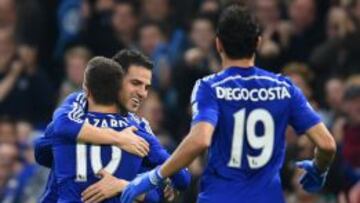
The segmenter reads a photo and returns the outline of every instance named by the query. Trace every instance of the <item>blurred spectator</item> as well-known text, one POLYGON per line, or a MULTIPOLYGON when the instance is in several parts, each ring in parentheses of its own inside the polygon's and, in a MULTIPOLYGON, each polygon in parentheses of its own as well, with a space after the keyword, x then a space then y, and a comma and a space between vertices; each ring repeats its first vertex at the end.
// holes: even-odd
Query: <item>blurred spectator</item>
POLYGON ((112 23, 114 31, 116 35, 115 37, 125 45, 123 46, 130 48, 135 46, 136 29, 138 24, 138 16, 137 18, 138 11, 138 7, 139 6, 134 3, 130 3, 130 1, 119 1, 119 0, 115 3, 114 10, 114 11, 112 19, 112 23))
POLYGON ((286 75, 290 77, 292 81, 295 84, 301 89, 304 95, 315 108, 318 104, 316 102, 313 97, 313 91, 310 85, 312 81, 314 76, 313 73, 305 63, 300 63, 292 62, 294 63, 289 63, 285 65, 282 72, 286 75))
POLYGON ((10 143, 15 143, 17 142, 16 137, 16 133, 15 120, 14 122, 11 118, 4 116, 2 117, 0 117, 0 143, 5 143, 3 142, 10 143))
POLYGON ((4 54, 6 60, 0 68, 0 76, 1 80, 0 87, 0 114, 6 114, 14 116, 16 118, 22 118, 30 120, 33 123, 40 127, 49 119, 54 103, 51 85, 44 74, 38 69, 37 58, 37 50, 34 46, 27 44, 22 44, 19 48, 17 53, 16 50, 13 34, 10 30, 4 29, 0 29, 0 41, 5 42, 0 44, 0 52, 4 54))
POLYGON ((170 1, 168 0, 144 0, 142 1, 143 11, 143 18, 146 19, 159 22, 163 22, 167 21, 170 14, 170 1))
POLYGON ((154 60, 153 81, 153 87, 159 90, 168 87, 170 84, 170 72, 171 68, 170 66, 169 49, 165 32, 164 28, 158 23, 151 21, 142 24, 139 28, 139 47, 142 52, 149 56, 154 60))
POLYGON ((220 2, 217 0, 204 0, 200 6, 200 10, 199 8, 200 13, 205 13, 209 14, 210 13, 215 14, 219 14, 221 10, 220 11, 221 7, 220 2))
POLYGON ((325 87, 326 103, 328 106, 327 110, 322 110, 321 113, 323 121, 328 128, 332 129, 334 123, 337 118, 342 115, 343 111, 342 98, 343 98, 344 88, 344 83, 342 79, 333 77, 335 78, 331 78, 325 83, 325 87))
POLYGON ((28 0, 24 1, 11 1, 16 3, 16 16, 15 35, 18 42, 32 44, 37 47, 42 47, 47 41, 43 39, 45 35, 48 31, 44 25, 44 18, 43 13, 41 9, 40 3, 36 0, 28 0))
MULTIPOLYGON (((352 74, 359 73, 360 60, 357 55, 360 51, 360 33, 355 25, 355 23, 344 8, 334 7, 329 12, 327 22, 327 40, 315 49, 310 59, 310 62, 316 74, 321 74, 322 76, 317 79, 316 86, 321 90, 326 80, 332 76, 335 75, 339 77, 347 77, 352 74)), ((320 97, 321 99, 321 91, 318 91, 320 97)))
POLYGON ((0 26, 15 26, 16 20, 17 19, 16 12, 16 2, 12 0, 0 0, 0 26))
POLYGON ((62 54, 68 44, 76 40, 79 36, 83 22, 82 24, 83 19, 81 5, 82 7, 82 0, 64 0, 60 2, 60 4, 57 13, 58 26, 59 32, 59 36, 56 44, 54 56, 58 61, 62 56, 62 54))
POLYGON ((92 14, 88 21, 88 24, 86 28, 82 33, 83 40, 95 55, 102 55, 107 57, 111 57, 118 51, 124 48, 130 48, 134 47, 134 41, 136 37, 136 33, 135 32, 137 27, 138 21, 139 6, 136 1, 130 0, 116 0, 111 4, 107 1, 99 1, 103 4, 96 4, 92 14), (108 8, 109 4, 113 7, 108 8))
MULTIPOLYGON (((31 145, 30 140, 32 140, 34 135, 34 130, 32 125, 28 122, 24 120, 20 120, 16 122, 16 137, 18 144, 23 145, 31 145)), ((29 157, 28 160, 33 159, 29 157)))
POLYGON ((89 50, 84 47, 78 46, 70 49, 66 52, 65 57, 65 65, 66 77, 62 83, 60 88, 60 92, 58 102, 60 102, 69 94, 75 91, 77 91, 81 90, 83 81, 83 77, 87 62, 91 58, 91 54, 89 50))
POLYGON ((341 148, 341 154, 343 158, 342 169, 346 176, 344 188, 346 190, 360 180, 360 156, 359 158, 360 150, 360 89, 360 85, 351 85, 346 88, 343 98, 343 102, 344 110, 346 117, 337 119, 336 123, 334 124, 338 130, 334 131, 334 135, 341 148))
POLYGON ((147 98, 144 102, 140 110, 139 115, 147 120, 152 129, 153 133, 157 136, 160 141, 160 142, 168 151, 172 152, 176 147, 175 142, 168 132, 163 126, 164 118, 163 105, 157 93, 153 91, 150 91, 147 98))
POLYGON ((284 53, 287 61, 300 61, 305 62, 311 54, 312 49, 323 41, 324 37, 324 33, 321 25, 319 25, 317 13, 316 2, 315 0, 292 0, 288 8, 288 12, 290 19, 287 29, 283 29, 282 34, 289 39, 287 40, 283 40, 288 42, 288 44, 283 45, 285 48, 284 53))
POLYGON ((16 188, 18 187, 18 183, 14 177, 18 171, 17 170, 17 162, 19 154, 18 150, 15 144, 7 143, 0 143, 0 158, 1 156, 0 163, 0 201, 3 202, 15 202, 16 194, 16 188))
POLYGON ((178 99, 177 100, 177 108, 181 110, 177 113, 179 117, 185 118, 184 117, 188 116, 188 107, 191 101, 189 100, 191 92, 196 80, 208 74, 219 71, 220 66, 218 57, 215 51, 214 45, 215 33, 215 29, 211 19, 209 19, 207 15, 201 15, 193 19, 191 26, 190 35, 190 48, 185 51, 183 58, 175 67, 173 75, 177 76, 174 81, 174 86, 176 90, 178 99))
POLYGON ((205 16, 199 16, 193 20, 190 33, 190 37, 193 48, 190 50, 196 50, 196 52, 199 52, 199 58, 191 58, 186 51, 185 56, 186 63, 193 65, 201 65, 205 68, 209 69, 212 72, 218 72, 220 67, 220 63, 218 57, 217 59, 217 54, 214 48, 215 34, 215 28, 211 20, 205 16))
POLYGON ((279 72, 279 68, 282 66, 281 61, 282 48, 281 45, 287 44, 284 38, 285 36, 281 35, 282 24, 280 16, 280 2, 277 0, 256 0, 254 4, 255 8, 255 13, 257 17, 259 23, 262 29, 262 40, 260 45, 258 49, 257 62, 258 65, 274 71, 279 72))
POLYGON ((155 53, 156 49, 162 45, 165 46, 166 40, 166 34, 164 29, 165 28, 161 26, 161 24, 154 21, 147 21, 140 25, 139 30, 139 47, 142 52, 149 56, 153 56, 155 53))

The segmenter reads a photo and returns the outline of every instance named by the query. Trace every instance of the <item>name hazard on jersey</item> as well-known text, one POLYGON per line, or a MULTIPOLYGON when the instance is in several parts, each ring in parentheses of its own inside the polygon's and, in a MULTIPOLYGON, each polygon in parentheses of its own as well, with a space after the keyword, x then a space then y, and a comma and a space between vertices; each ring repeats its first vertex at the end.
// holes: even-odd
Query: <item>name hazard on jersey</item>
POLYGON ((223 99, 229 101, 241 101, 239 100, 247 101, 249 100, 254 102, 263 101, 281 100, 291 98, 291 96, 287 88, 283 86, 278 86, 280 87, 258 88, 251 89, 243 88, 234 88, 220 87, 216 87, 216 95, 218 99, 223 99))
POLYGON ((90 119, 92 120, 90 123, 89 118, 86 118, 85 121, 97 127, 106 128, 119 128, 117 127, 124 128, 129 126, 129 124, 125 122, 127 121, 112 119, 108 120, 104 119, 100 119, 94 118, 90 119))

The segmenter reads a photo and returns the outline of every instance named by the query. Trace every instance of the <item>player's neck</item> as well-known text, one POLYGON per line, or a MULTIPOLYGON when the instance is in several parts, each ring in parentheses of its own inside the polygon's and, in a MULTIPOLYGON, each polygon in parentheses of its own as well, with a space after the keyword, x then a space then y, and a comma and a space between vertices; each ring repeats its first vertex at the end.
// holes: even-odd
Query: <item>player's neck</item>
POLYGON ((222 67, 223 69, 227 68, 232 67, 248 68, 253 67, 255 65, 254 60, 255 62, 255 58, 254 56, 250 58, 238 59, 231 59, 227 57, 223 57, 222 60, 222 67))
POLYGON ((118 113, 118 110, 116 105, 97 105, 99 104, 91 105, 89 103, 89 106, 88 111, 90 112, 107 113, 118 113))
POLYGON ((118 111, 117 105, 115 104, 111 105, 107 105, 99 104, 95 103, 93 100, 88 98, 88 110, 89 112, 106 113, 117 113, 118 111))

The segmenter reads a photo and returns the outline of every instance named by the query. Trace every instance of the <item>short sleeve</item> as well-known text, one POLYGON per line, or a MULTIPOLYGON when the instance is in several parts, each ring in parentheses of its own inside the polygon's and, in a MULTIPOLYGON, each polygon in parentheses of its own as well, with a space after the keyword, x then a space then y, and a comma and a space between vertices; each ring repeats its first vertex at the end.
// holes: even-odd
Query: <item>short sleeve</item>
POLYGON ((318 114, 316 113, 307 100, 300 89, 294 85, 293 89, 290 107, 290 124, 295 130, 299 135, 303 134, 309 129, 317 124, 321 122, 321 120, 318 114))
POLYGON ((193 125, 201 121, 207 122, 211 124, 215 127, 217 124, 219 111, 218 113, 218 103, 214 92, 208 84, 201 80, 198 80, 194 86, 191 98, 192 112, 192 125, 193 125))
POLYGON ((86 96, 82 93, 73 93, 68 96, 64 101, 56 110, 53 115, 54 135, 59 136, 65 139, 69 139, 72 141, 76 141, 78 135, 81 129, 81 128, 85 121, 86 101, 86 96))

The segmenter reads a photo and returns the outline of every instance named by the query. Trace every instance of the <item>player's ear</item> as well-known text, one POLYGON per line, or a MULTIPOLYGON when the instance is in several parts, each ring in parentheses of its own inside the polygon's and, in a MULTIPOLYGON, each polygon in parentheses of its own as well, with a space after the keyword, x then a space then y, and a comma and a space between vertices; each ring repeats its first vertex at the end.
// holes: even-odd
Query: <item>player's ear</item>
POLYGON ((217 52, 220 54, 224 51, 223 46, 218 36, 216 36, 215 40, 215 44, 217 52))

